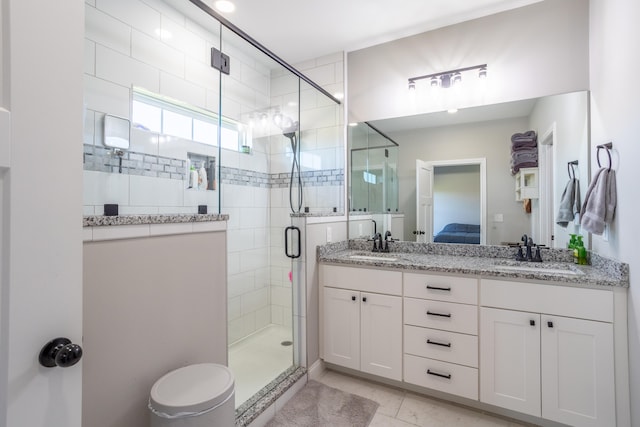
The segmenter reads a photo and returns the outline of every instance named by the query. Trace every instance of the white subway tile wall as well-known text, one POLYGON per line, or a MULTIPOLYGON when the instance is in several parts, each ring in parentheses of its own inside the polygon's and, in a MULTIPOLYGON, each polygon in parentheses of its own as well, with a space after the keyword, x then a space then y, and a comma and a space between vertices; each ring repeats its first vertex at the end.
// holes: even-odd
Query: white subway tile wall
MULTIPOLYGON (((102 139, 104 114, 129 118, 133 85, 218 113, 221 104, 223 116, 247 124, 248 113, 278 106, 281 112, 300 121, 304 207, 309 206, 312 212, 338 210, 343 211, 344 177, 344 145, 342 108, 273 62, 260 59, 258 53, 229 32, 225 33, 224 52, 231 57, 231 75, 222 77, 210 65, 210 48, 219 48, 220 28, 214 21, 206 28, 159 0, 111 0, 106 2, 89 0, 86 4, 85 76, 84 183, 84 215, 101 215, 104 203, 118 203, 120 214, 195 213, 198 205, 206 204, 210 212, 218 212, 220 199, 221 212, 229 214, 227 243, 229 342, 233 343, 271 323, 292 326, 292 289, 289 277, 291 263, 284 253, 284 227, 291 224, 288 187, 292 156, 290 140, 282 135, 255 128, 250 154, 218 149, 188 140, 131 128, 131 148, 124 154, 121 174, 119 159, 103 147, 102 139), (219 157, 220 182, 216 191, 186 190, 186 153, 219 157)), ((336 54, 294 65, 331 93, 343 91, 343 53, 336 54)))

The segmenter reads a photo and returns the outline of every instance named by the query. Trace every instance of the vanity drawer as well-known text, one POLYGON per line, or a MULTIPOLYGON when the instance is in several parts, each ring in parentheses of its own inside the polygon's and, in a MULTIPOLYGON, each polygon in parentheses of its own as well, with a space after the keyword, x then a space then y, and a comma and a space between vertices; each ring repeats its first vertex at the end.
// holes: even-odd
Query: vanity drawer
POLYGON ((478 296, 478 279, 467 277, 459 277, 440 275, 409 273, 404 273, 403 277, 404 287, 404 295, 409 297, 430 299, 442 301, 455 302, 470 304, 477 304, 478 296))
POLYGON ((478 367, 478 336, 470 335, 406 325, 404 327, 404 353, 476 368, 478 367))
POLYGON ((331 265, 320 265, 319 275, 320 283, 323 286, 384 294, 395 295, 399 296, 402 295, 402 273, 399 271, 392 271, 367 268, 360 268, 331 265))
POLYGON ((475 400, 478 400, 478 370, 474 368, 458 365, 410 355, 404 355, 404 382, 456 395, 475 400))
POLYGON ((437 301, 425 300, 410 298, 404 298, 404 323, 411 325, 475 335, 477 335, 478 326, 477 325, 478 321, 477 306, 473 305, 460 304, 437 301))
POLYGON ((551 285, 543 283, 534 283, 514 282, 499 280, 481 279, 481 305, 483 306, 556 315, 608 322, 613 322, 614 314, 613 292, 608 289, 592 289, 564 286, 551 285))

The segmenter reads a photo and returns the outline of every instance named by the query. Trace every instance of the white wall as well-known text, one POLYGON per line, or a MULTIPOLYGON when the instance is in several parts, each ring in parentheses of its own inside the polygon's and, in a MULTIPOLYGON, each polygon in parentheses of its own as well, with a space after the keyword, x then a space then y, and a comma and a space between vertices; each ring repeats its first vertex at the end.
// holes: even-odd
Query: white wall
MULTIPOLYGON (((570 224, 565 228, 558 226, 555 222, 561 197, 568 180, 567 162, 576 160, 580 161, 575 170, 580 183, 581 201, 585 197, 589 182, 589 132, 588 95, 586 91, 541 98, 537 102, 529 118, 529 128, 537 131, 539 145, 542 138, 552 125, 555 125, 555 137, 553 177, 553 197, 554 209, 553 213, 554 235, 554 247, 563 248, 569 243, 570 233, 581 233, 579 225, 570 224)), ((531 226, 535 242, 538 235, 539 205, 535 199, 532 204, 532 215, 536 220, 531 226)), ((589 242, 585 236, 585 243, 589 242)))
POLYGON ((588 89, 588 2, 584 0, 543 1, 528 6, 432 31, 349 53, 348 57, 349 107, 349 122, 357 122, 445 110, 450 106, 464 107, 516 100, 588 89), (489 84, 485 92, 464 92, 456 99, 423 95, 421 91, 416 90, 414 99, 408 90, 408 78, 483 63, 488 63, 489 84))
POLYGON ((416 185, 415 160, 433 161, 454 160, 486 157, 487 183, 487 244, 498 244, 505 241, 518 241, 523 233, 530 234, 529 216, 523 211, 522 204, 515 201, 515 182, 509 170, 510 158, 511 134, 528 130, 527 118, 517 118, 478 123, 430 128, 388 134, 400 145, 398 163, 399 195, 400 211, 405 213, 404 237, 410 239, 416 223, 416 208, 415 191, 416 185), (504 222, 493 222, 494 214, 502 214, 504 222))
MULTIPOLYGON (((630 370, 631 402, 640 402, 640 290, 638 244, 640 240, 640 230, 638 226, 638 212, 640 208, 640 201, 637 195, 637 187, 640 180, 640 169, 638 165, 640 154, 638 110, 640 112, 640 82, 637 77, 637 71, 640 67, 640 54, 636 41, 640 39, 640 28, 637 24, 637 18, 640 14, 640 3, 635 0, 590 0, 590 75, 591 97, 591 166, 593 171, 598 170, 595 161, 596 145, 613 141, 613 166, 617 174, 618 203, 615 218, 607 240, 600 236, 593 236, 592 246, 596 252, 630 263, 630 283, 628 303, 629 352, 630 370)), ((640 405, 632 404, 632 426, 640 425, 640 405)))

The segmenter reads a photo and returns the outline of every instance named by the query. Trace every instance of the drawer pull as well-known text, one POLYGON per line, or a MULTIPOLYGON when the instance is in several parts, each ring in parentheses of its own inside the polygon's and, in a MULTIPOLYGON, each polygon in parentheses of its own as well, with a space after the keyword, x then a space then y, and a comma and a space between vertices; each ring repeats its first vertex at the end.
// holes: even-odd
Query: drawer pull
POLYGON ((427 374, 443 378, 450 379, 451 379, 451 374, 443 374, 431 371, 429 368, 427 371, 427 374))
POLYGON ((443 343, 435 341, 431 341, 430 339, 427 339, 427 344, 429 344, 446 347, 451 347, 451 343, 443 343))
POLYGON ((451 287, 440 287, 436 286, 426 285, 426 289, 431 290, 437 290, 450 292, 451 291, 451 287))
POLYGON ((450 313, 448 314, 433 312, 427 311, 427 313, 425 314, 429 315, 443 317, 451 318, 451 314, 450 313))

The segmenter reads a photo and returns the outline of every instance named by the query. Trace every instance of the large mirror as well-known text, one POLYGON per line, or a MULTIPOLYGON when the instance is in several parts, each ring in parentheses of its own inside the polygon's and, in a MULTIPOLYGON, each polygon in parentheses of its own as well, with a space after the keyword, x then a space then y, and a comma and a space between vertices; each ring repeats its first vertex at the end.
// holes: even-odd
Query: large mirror
MULTIPOLYGON (((441 112, 366 122, 397 144, 398 214, 404 214, 402 232, 395 231, 394 236, 413 241, 437 241, 439 232, 450 230, 471 236, 463 239, 476 239, 471 233, 479 233, 476 241, 465 240, 452 242, 499 245, 518 243, 523 233, 533 237, 534 243, 559 248, 566 247, 571 234, 581 234, 578 217, 560 226, 556 221, 564 190, 571 176, 575 175, 580 187, 580 200, 584 200, 589 181, 588 92, 583 91, 499 104, 463 109, 455 113, 441 112), (529 167, 531 162, 511 163, 514 158, 522 159, 512 150, 532 135, 529 131, 534 131, 537 149, 537 167, 529 167)), ((350 210, 349 234, 351 238, 364 237, 373 231, 374 223, 378 232, 384 233, 390 220, 382 219, 382 230, 375 216, 390 213, 382 209, 370 209, 367 218, 353 206, 350 210)), ((349 152, 352 164, 360 147, 352 144, 350 131, 349 152)), ((352 186, 350 194, 352 205, 354 194, 352 186)))

